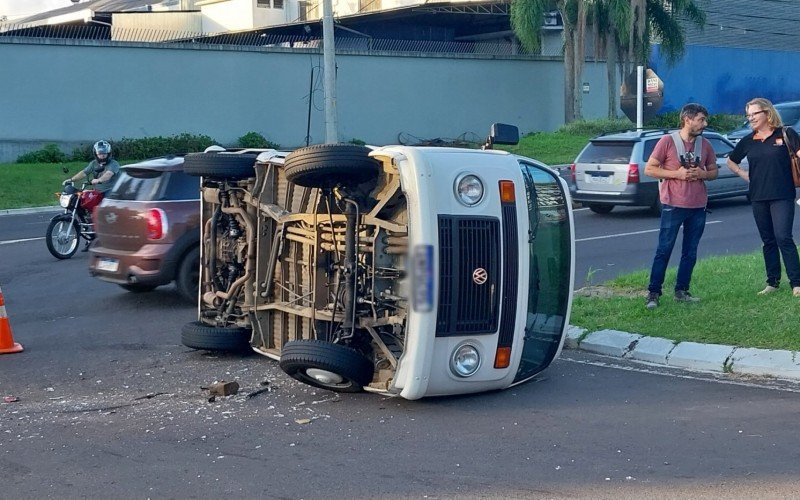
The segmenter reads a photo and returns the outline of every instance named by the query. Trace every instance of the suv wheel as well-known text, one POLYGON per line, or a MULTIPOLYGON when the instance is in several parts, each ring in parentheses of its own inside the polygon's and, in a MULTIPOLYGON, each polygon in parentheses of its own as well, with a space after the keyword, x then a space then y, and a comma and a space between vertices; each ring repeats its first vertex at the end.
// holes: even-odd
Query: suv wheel
POLYGON ((656 216, 660 216, 663 206, 661 202, 659 197, 657 196, 650 208, 650 212, 654 215, 656 216))
POLYGON ((357 351, 349 347, 318 340, 298 340, 288 342, 283 345, 279 364, 282 370, 297 380, 315 387, 337 392, 360 392, 364 386, 371 382, 374 370, 373 363, 357 351))
POLYGON ((184 324, 181 334, 181 340, 182 344, 193 349, 215 351, 227 351, 244 353, 250 351, 250 344, 251 330, 239 327, 212 327, 198 321, 184 324))
POLYGON ((184 158, 184 172, 189 175, 214 178, 243 179, 250 178, 255 176, 254 166, 256 158, 256 154, 204 153, 189 153, 184 158))
POLYGON ((287 155, 284 163, 287 180, 299 186, 314 188, 331 188, 337 185, 354 186, 376 177, 379 171, 379 162, 368 156, 370 150, 366 147, 348 144, 323 144, 299 149, 287 155))
POLYGON ((606 214, 610 213, 613 209, 615 205, 607 204, 601 204, 591 203, 587 205, 591 211, 597 214, 606 214))
POLYGON ((176 276, 176 285, 179 292, 184 298, 191 302, 196 302, 198 294, 198 287, 200 271, 200 251, 199 247, 195 247, 188 252, 183 258, 179 264, 176 276))

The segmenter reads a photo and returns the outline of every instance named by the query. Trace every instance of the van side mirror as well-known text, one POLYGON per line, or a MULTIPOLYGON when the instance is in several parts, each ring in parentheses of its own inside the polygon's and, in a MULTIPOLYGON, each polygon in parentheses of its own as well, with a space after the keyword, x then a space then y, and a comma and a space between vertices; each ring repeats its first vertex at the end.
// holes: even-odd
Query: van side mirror
POLYGON ((496 144, 507 145, 515 145, 519 143, 519 132, 517 126, 499 123, 493 123, 490 129, 490 132, 483 149, 492 149, 492 146, 496 144))

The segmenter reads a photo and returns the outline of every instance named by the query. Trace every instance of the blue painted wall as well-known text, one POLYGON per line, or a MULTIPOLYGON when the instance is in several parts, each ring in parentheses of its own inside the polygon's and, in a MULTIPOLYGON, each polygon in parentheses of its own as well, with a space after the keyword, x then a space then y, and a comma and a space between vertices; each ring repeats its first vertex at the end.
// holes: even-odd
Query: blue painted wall
POLYGON ((680 109, 686 102, 699 102, 708 108, 710 113, 720 113, 743 114, 746 102, 755 97, 765 97, 775 103, 787 101, 800 100, 800 85, 795 68, 800 59, 798 52, 791 52, 700 46, 688 46, 683 59, 671 68, 660 55, 660 47, 655 45, 650 66, 664 82, 664 103, 660 113, 680 109))

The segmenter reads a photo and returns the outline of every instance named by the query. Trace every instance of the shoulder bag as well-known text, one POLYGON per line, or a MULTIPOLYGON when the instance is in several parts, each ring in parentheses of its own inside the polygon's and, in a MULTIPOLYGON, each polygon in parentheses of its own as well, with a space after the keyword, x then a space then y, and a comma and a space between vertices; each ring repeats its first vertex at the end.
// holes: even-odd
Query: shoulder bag
MULTIPOLYGON (((790 161, 790 166, 795 187, 800 187, 800 159, 796 153, 799 148, 797 144, 798 141, 794 140, 790 142, 787 130, 791 128, 784 126, 782 129, 784 143, 789 151, 790 161)), ((798 137, 796 132, 792 130, 793 139, 798 137)))

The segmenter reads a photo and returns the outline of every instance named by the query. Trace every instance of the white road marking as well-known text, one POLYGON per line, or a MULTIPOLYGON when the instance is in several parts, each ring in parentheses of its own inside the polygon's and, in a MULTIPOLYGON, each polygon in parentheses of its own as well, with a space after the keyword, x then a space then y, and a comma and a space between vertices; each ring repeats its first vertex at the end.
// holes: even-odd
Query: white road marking
POLYGON ((24 239, 10 240, 0 241, 0 245, 3 245, 17 243, 32 241, 43 240, 46 238, 44 237, 37 237, 33 238, 28 238, 24 239))
POLYGON ((762 383, 720 378, 727 374, 710 372, 706 373, 699 372, 695 374, 682 368, 641 362, 642 367, 622 365, 611 361, 607 362, 575 359, 562 354, 560 360, 587 365, 655 375, 724 384, 754 388, 774 390, 785 392, 800 393, 800 388, 795 380, 775 379, 773 385, 766 381, 762 383), (652 366, 653 370, 646 367, 652 366))
MULTIPOLYGON (((613 234, 594 237, 576 239, 575 242, 580 242, 613 238, 637 235, 657 232, 661 229, 655 228, 657 229, 646 230, 624 233, 613 234)), ((706 224, 707 225, 723 222, 719 220, 712 221, 707 221, 706 224)))

